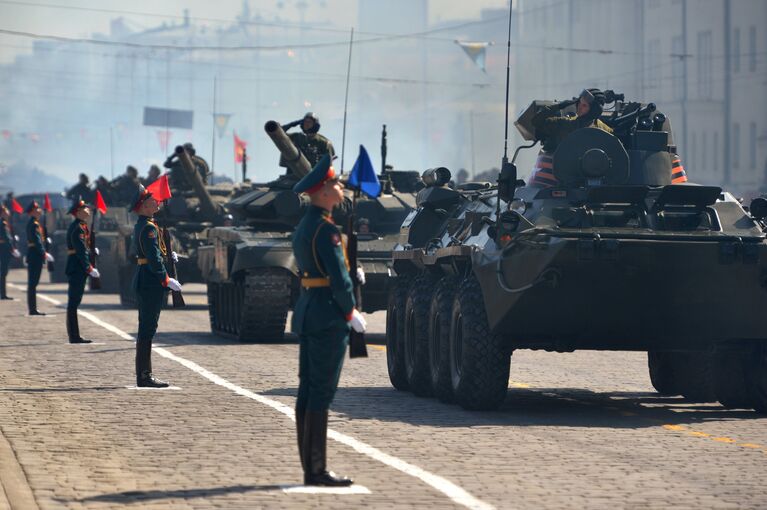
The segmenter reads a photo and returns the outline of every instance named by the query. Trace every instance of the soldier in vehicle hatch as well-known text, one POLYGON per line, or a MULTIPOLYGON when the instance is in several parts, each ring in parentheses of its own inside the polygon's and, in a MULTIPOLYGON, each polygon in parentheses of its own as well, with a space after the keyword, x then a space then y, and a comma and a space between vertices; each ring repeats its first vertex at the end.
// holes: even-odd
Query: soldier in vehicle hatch
POLYGON ((530 185, 544 187, 555 186, 558 182, 553 173, 553 155, 560 142, 571 133, 579 129, 589 127, 595 127, 612 134, 612 129, 599 119, 602 113, 605 102, 605 94, 597 88, 583 90, 577 99, 568 100, 542 108, 532 119, 532 123, 536 131, 536 135, 542 140, 543 146, 538 156, 530 181, 530 185), (576 117, 565 116, 561 114, 561 110, 577 103, 576 117))
POLYGON ((93 199, 93 192, 90 187, 90 182, 88 177, 85 173, 81 173, 77 184, 71 187, 66 193, 66 198, 72 202, 76 201, 81 199, 87 203, 90 203, 93 199))
MULTIPOLYGON (((165 160, 164 167, 170 169, 170 187, 174 192, 193 191, 194 187, 193 183, 189 182, 185 175, 180 162, 175 152, 165 160)), ((191 143, 185 143, 183 146, 192 161, 193 165, 200 175, 203 184, 207 184, 210 173, 209 166, 205 160, 196 154, 196 150, 191 143)))
MULTIPOLYGON (((288 135, 295 145, 298 150, 304 155, 312 167, 316 166, 322 157, 326 154, 330 155, 331 160, 335 158, 335 153, 334 148, 329 139, 319 133, 320 125, 318 116, 312 112, 308 112, 302 119, 294 121, 282 126, 283 130, 287 131, 296 126, 301 126, 301 132, 292 133, 288 135)), ((281 156, 280 166, 288 167, 281 156)), ((292 173, 289 169, 287 173, 292 173)))

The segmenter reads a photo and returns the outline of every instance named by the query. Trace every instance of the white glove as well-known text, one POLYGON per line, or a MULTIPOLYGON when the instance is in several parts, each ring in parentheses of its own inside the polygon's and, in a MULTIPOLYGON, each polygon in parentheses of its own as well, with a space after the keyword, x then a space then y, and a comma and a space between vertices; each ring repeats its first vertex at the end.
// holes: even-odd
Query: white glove
POLYGON ((178 259, 178 254, 174 251, 172 251, 171 254, 171 259, 172 259, 174 263, 178 263, 179 257, 178 259))
POLYGON ((182 289, 182 286, 179 281, 174 278, 169 278, 168 285, 169 288, 174 291, 179 291, 179 293, 182 289))
POLYGON ((54 258, 50 253, 46 253, 45 256, 46 261, 52 263, 56 260, 54 258))
POLYGON ((365 285, 366 281, 365 273, 362 267, 358 266, 357 268, 356 275, 360 285, 365 285))
POLYGON ((50 245, 52 245, 52 239, 50 237, 46 237, 45 242, 50 245))
POLYGON ((366 330, 367 324, 363 316, 357 309, 353 309, 352 316, 350 322, 351 327, 358 333, 364 333, 366 330))
POLYGON ((96 256, 99 256, 100 255, 100 251, 98 247, 95 247, 94 249, 96 256))
POLYGON ((20 254, 19 250, 14 248, 12 252, 12 256, 17 259, 21 257, 21 252, 20 254))
POLYGON ((14 237, 15 242, 19 242, 20 239, 18 235, 14 235, 13 237, 14 237))
POLYGON ((91 277, 96 279, 100 278, 100 274, 97 268, 91 268, 90 272, 88 273, 91 277))

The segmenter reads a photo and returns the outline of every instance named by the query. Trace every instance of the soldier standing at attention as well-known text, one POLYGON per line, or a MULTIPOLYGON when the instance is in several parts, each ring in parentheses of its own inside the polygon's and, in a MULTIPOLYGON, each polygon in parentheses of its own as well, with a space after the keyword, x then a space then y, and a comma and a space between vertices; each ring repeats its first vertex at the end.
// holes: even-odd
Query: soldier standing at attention
POLYGON ((88 275, 95 278, 100 278, 99 271, 90 264, 90 233, 86 222, 91 216, 90 210, 83 200, 76 200, 67 213, 75 216, 67 231, 67 262, 65 272, 68 278, 67 331, 69 344, 92 343, 80 337, 77 310, 82 300, 88 275))
POLYGON ((293 192, 309 194, 311 205, 293 234, 293 249, 301 276, 302 291, 292 318, 292 331, 299 335, 300 343, 299 368, 299 385, 295 411, 298 445, 306 485, 335 486, 347 486, 353 483, 351 479, 338 476, 326 469, 326 449, 328 410, 336 392, 351 327, 360 332, 365 331, 366 321, 356 309, 352 283, 342 237, 331 216, 332 209, 344 201, 343 186, 335 176, 329 155, 325 155, 307 176, 294 186, 293 192))
POLYGON ((538 156, 530 181, 530 185, 542 187, 556 186, 558 182, 553 173, 553 156, 560 142, 571 133, 579 129, 589 127, 595 127, 612 134, 612 129, 599 119, 603 112, 606 96, 598 89, 588 89, 583 91, 577 99, 565 101, 542 108, 532 119, 532 124, 535 128, 536 136, 543 141, 543 146, 538 156), (577 104, 576 117, 571 117, 560 115, 561 109, 577 104))
POLYGON ((36 292, 36 288, 39 282, 44 262, 54 262, 53 256, 45 251, 44 239, 45 235, 42 225, 38 222, 43 211, 37 202, 33 200, 26 209, 26 213, 30 216, 26 229, 27 241, 27 252, 26 256, 28 271, 27 298, 29 315, 33 316, 45 314, 37 310, 36 292))
POLYGON ((153 220, 153 215, 159 211, 160 205, 144 187, 140 186, 131 208, 139 217, 134 229, 133 241, 138 264, 134 276, 132 285, 137 297, 139 321, 136 349, 136 375, 138 387, 166 388, 170 385, 166 382, 156 379, 152 373, 151 357, 152 339, 157 329, 160 313, 166 300, 167 289, 181 291, 181 285, 177 280, 169 277, 162 259, 168 253, 158 227, 153 220))
MULTIPOLYGON (((309 112, 301 119, 282 126, 283 130, 287 131, 292 128, 300 124, 302 133, 292 133, 288 135, 298 150, 305 156, 312 167, 316 166, 322 157, 327 154, 330 156, 331 160, 335 158, 334 148, 331 142, 324 136, 319 134, 320 124, 319 119, 313 112, 309 112)), ((288 167, 282 157, 280 161, 280 166, 288 167)))
POLYGON ((10 259, 12 256, 16 258, 20 258, 20 253, 16 247, 10 228, 10 211, 4 204, 0 203, 0 299, 5 300, 14 300, 6 294, 6 280, 9 269, 10 259))

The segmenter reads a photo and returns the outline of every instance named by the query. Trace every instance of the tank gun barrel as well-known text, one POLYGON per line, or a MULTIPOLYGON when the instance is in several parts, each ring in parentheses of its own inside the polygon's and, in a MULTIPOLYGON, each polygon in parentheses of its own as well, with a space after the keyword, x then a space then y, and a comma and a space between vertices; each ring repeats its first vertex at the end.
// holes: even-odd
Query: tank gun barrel
POLYGON ((303 177, 311 171, 311 166, 305 156, 297 149, 280 124, 274 120, 270 120, 265 124, 264 129, 282 155, 287 166, 299 177, 303 177))
POLYGON ((217 206, 208 192, 199 174, 194 165, 190 156, 182 146, 176 146, 175 153, 179 160, 186 179, 191 183, 199 200, 200 206, 200 210, 205 218, 211 221, 215 218, 219 211, 217 206))

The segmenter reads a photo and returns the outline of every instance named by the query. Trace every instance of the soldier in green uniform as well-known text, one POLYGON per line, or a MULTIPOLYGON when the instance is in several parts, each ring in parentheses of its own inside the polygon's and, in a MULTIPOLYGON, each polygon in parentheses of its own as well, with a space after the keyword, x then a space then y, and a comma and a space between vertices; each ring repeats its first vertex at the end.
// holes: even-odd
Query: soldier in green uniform
POLYGON ((0 203, 0 299, 5 300, 13 300, 7 295, 6 288, 6 281, 11 257, 20 258, 20 253, 16 247, 14 238, 11 232, 10 223, 10 212, 5 204, 0 203))
POLYGON ((77 310, 82 300, 88 275, 94 278, 100 278, 99 271, 90 264, 90 233, 86 222, 91 216, 90 210, 83 200, 76 200, 68 211, 74 218, 67 231, 67 262, 65 272, 68 278, 67 331, 69 344, 92 343, 80 336, 77 310))
POLYGON ((137 194, 132 203, 132 211, 139 215, 133 234, 134 250, 137 256, 137 265, 132 284, 137 297, 139 320, 136 348, 136 375, 138 387, 164 388, 170 385, 166 382, 156 379, 152 373, 151 357, 152 339, 157 329, 160 313, 165 302, 168 289, 180 291, 182 287, 177 280, 169 277, 162 258, 168 254, 157 225, 153 220, 153 215, 159 211, 160 205, 144 187, 140 186, 137 194))
POLYGON ((562 102, 542 108, 532 119, 532 123, 535 128, 537 137, 543 141, 543 147, 539 154, 529 183, 534 186, 546 187, 555 186, 558 182, 553 173, 553 155, 561 141, 575 130, 588 127, 595 127, 612 134, 612 129, 599 119, 602 114, 605 101, 605 94, 598 89, 586 89, 575 99, 562 102), (561 109, 577 104, 576 116, 572 117, 561 115, 561 109))
POLYGON ((300 336, 299 385, 295 413, 299 452, 304 472, 304 483, 308 485, 347 486, 353 483, 351 479, 337 476, 326 469, 326 449, 328 410, 336 391, 351 327, 361 332, 366 328, 364 317, 356 310, 352 283, 342 237, 331 216, 332 209, 344 201, 343 187, 335 177, 329 154, 325 155, 307 176, 292 188, 297 193, 307 193, 312 203, 293 234, 293 249, 301 277, 302 293, 296 305, 292 319, 292 331, 300 336))
POLYGON ((27 294, 28 312, 32 316, 45 314, 37 310, 36 289, 40 279, 43 265, 46 261, 53 262, 54 260, 53 256, 45 251, 45 247, 44 243, 45 233, 43 228, 39 221, 43 211, 37 202, 33 200, 26 209, 26 213, 30 216, 26 229, 27 241, 27 250, 26 257, 28 272, 27 294))
MULTIPOLYGON (((313 112, 307 112, 303 118, 285 125, 281 127, 286 131, 296 126, 301 125, 301 133, 292 133, 288 135, 296 147, 307 159, 311 166, 315 167, 324 155, 328 154, 332 160, 335 156, 334 148, 331 142, 324 136, 319 134, 320 124, 319 119, 313 112)), ((280 166, 287 167, 283 157, 281 157, 280 166)))
MULTIPOLYGON (((164 167, 170 169, 169 184, 174 196, 181 195, 186 191, 194 191, 194 185, 188 179, 175 152, 164 161, 164 167)), ((189 156, 195 169, 199 174, 203 184, 207 184, 208 178, 210 174, 209 166, 205 160, 196 154, 196 150, 191 143, 185 143, 183 147, 189 156)))

